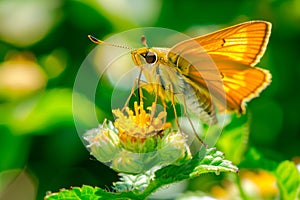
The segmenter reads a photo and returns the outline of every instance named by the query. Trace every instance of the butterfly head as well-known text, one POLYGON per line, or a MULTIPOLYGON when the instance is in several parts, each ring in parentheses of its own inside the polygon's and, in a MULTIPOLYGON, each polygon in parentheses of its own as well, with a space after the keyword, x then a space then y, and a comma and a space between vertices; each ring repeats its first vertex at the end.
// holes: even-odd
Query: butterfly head
POLYGON ((128 49, 133 50, 131 51, 132 59, 133 61, 136 66, 141 66, 144 64, 156 64, 158 60, 158 55, 160 53, 153 48, 149 48, 146 42, 146 40, 145 36, 142 36, 141 40, 145 47, 144 47, 137 49, 133 49, 125 46, 112 44, 104 42, 105 41, 100 40, 95 37, 91 35, 88 35, 89 39, 93 42, 97 44, 105 44, 111 46, 128 49))
POLYGON ((141 48, 140 48, 131 52, 132 58, 133 61, 136 66, 142 66, 144 64, 156 64, 158 60, 158 55, 156 51, 153 48, 143 47, 141 48))

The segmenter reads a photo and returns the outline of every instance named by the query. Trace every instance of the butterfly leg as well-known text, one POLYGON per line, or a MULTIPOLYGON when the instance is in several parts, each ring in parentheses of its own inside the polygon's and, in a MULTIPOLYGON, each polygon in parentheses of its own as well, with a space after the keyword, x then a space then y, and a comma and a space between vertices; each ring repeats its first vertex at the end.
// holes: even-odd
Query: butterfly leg
POLYGON ((154 116, 156 112, 156 107, 158 96, 158 89, 159 91, 157 84, 156 84, 152 87, 154 87, 154 91, 155 97, 154 102, 152 102, 151 111, 150 122, 151 120, 151 123, 154 118, 154 116))
POLYGON ((128 98, 127 99, 122 109, 120 110, 123 111, 127 108, 125 107, 128 107, 129 102, 132 96, 135 95, 134 91, 135 93, 135 88, 137 84, 137 79, 138 81, 137 77, 134 82, 130 93, 128 98))
POLYGON ((205 146, 207 149, 208 147, 208 145, 204 143, 204 142, 199 136, 197 133, 192 121, 191 118, 190 118, 186 108, 187 108, 187 106, 184 95, 183 94, 179 94, 177 95, 182 95, 182 100, 184 107, 184 113, 188 120, 194 133, 194 134, 201 144, 205 146))
POLYGON ((166 88, 169 88, 171 96, 171 102, 173 109, 175 120, 177 126, 180 132, 182 133, 182 130, 178 120, 178 117, 175 105, 175 98, 174 91, 172 85, 173 84, 168 84, 166 88))
POLYGON ((141 68, 139 74, 138 79, 137 77, 138 91, 138 98, 139 98, 138 103, 140 106, 140 104, 143 100, 143 96, 142 89, 141 80, 142 72, 143 68, 141 68))
MULTIPOLYGON (((152 102, 152 106, 151 113, 152 113, 151 120, 153 119, 155 118, 153 118, 156 112, 156 105, 158 101, 158 97, 160 99, 164 110, 163 112, 167 113, 166 112, 166 107, 167 107, 165 102, 164 99, 165 99, 162 93, 161 92, 161 86, 159 83, 158 85, 160 77, 158 76, 156 76, 155 80, 157 81, 149 84, 151 85, 150 88, 152 89, 148 90, 145 88, 148 92, 151 91, 155 94, 155 98, 153 104, 152 102)), ((164 119, 164 123, 166 123, 166 116, 164 119)))
POLYGON ((143 98, 141 86, 140 85, 142 70, 140 70, 139 76, 134 80, 132 88, 128 98, 127 99, 121 111, 124 111, 126 107, 128 107, 129 102, 132 96, 135 95, 135 89, 137 85, 138 87, 138 95, 139 99, 138 104, 140 104, 140 102, 141 102, 143 98))

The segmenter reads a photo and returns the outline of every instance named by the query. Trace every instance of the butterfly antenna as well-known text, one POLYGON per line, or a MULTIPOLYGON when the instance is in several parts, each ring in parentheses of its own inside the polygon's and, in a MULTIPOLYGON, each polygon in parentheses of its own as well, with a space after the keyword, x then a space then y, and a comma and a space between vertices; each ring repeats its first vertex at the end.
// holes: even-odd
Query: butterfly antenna
POLYGON ((93 43, 98 44, 104 44, 110 46, 121 48, 132 50, 133 50, 135 49, 126 46, 113 44, 105 42, 99 39, 98 39, 95 37, 91 35, 88 35, 88 37, 93 43))

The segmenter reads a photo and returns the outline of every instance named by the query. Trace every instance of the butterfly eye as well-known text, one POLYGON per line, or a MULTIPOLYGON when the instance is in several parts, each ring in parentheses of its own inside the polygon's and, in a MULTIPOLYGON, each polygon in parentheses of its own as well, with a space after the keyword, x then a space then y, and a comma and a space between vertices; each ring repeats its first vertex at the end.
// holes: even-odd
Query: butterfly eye
POLYGON ((148 52, 145 57, 145 59, 148 64, 152 64, 156 62, 157 60, 157 55, 156 54, 152 52, 148 52))

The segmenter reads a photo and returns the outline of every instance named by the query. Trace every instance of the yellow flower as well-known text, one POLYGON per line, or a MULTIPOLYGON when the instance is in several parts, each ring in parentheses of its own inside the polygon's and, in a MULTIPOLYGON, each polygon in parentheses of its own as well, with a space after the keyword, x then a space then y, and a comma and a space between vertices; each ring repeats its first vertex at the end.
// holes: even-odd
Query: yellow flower
POLYGON ((166 112, 161 112, 155 117, 156 105, 154 102, 151 107, 147 108, 148 112, 144 111, 144 106, 142 101, 139 106, 136 101, 134 104, 134 109, 126 108, 125 113, 118 109, 112 111, 116 118, 114 123, 105 120, 97 129, 90 130, 85 133, 84 138, 88 143, 87 148, 90 149, 92 155, 98 160, 105 163, 116 171, 125 173, 134 174, 143 173, 155 167, 160 167, 175 164, 179 165, 183 162, 191 158, 190 150, 186 143, 186 137, 182 132, 169 129, 171 127, 170 123, 166 123, 166 112))
POLYGON ((142 153, 154 151, 157 145, 158 140, 162 139, 163 131, 171 126, 170 123, 165 123, 167 114, 166 112, 160 112, 156 118, 155 115, 156 105, 154 102, 151 107, 148 107, 149 113, 144 110, 144 105, 142 101, 141 101, 139 106, 137 102, 134 102, 134 109, 130 110, 127 106, 126 110, 127 116, 121 110, 117 109, 112 111, 116 118, 114 125, 118 129, 118 133, 122 146, 126 149, 130 151, 142 153))

